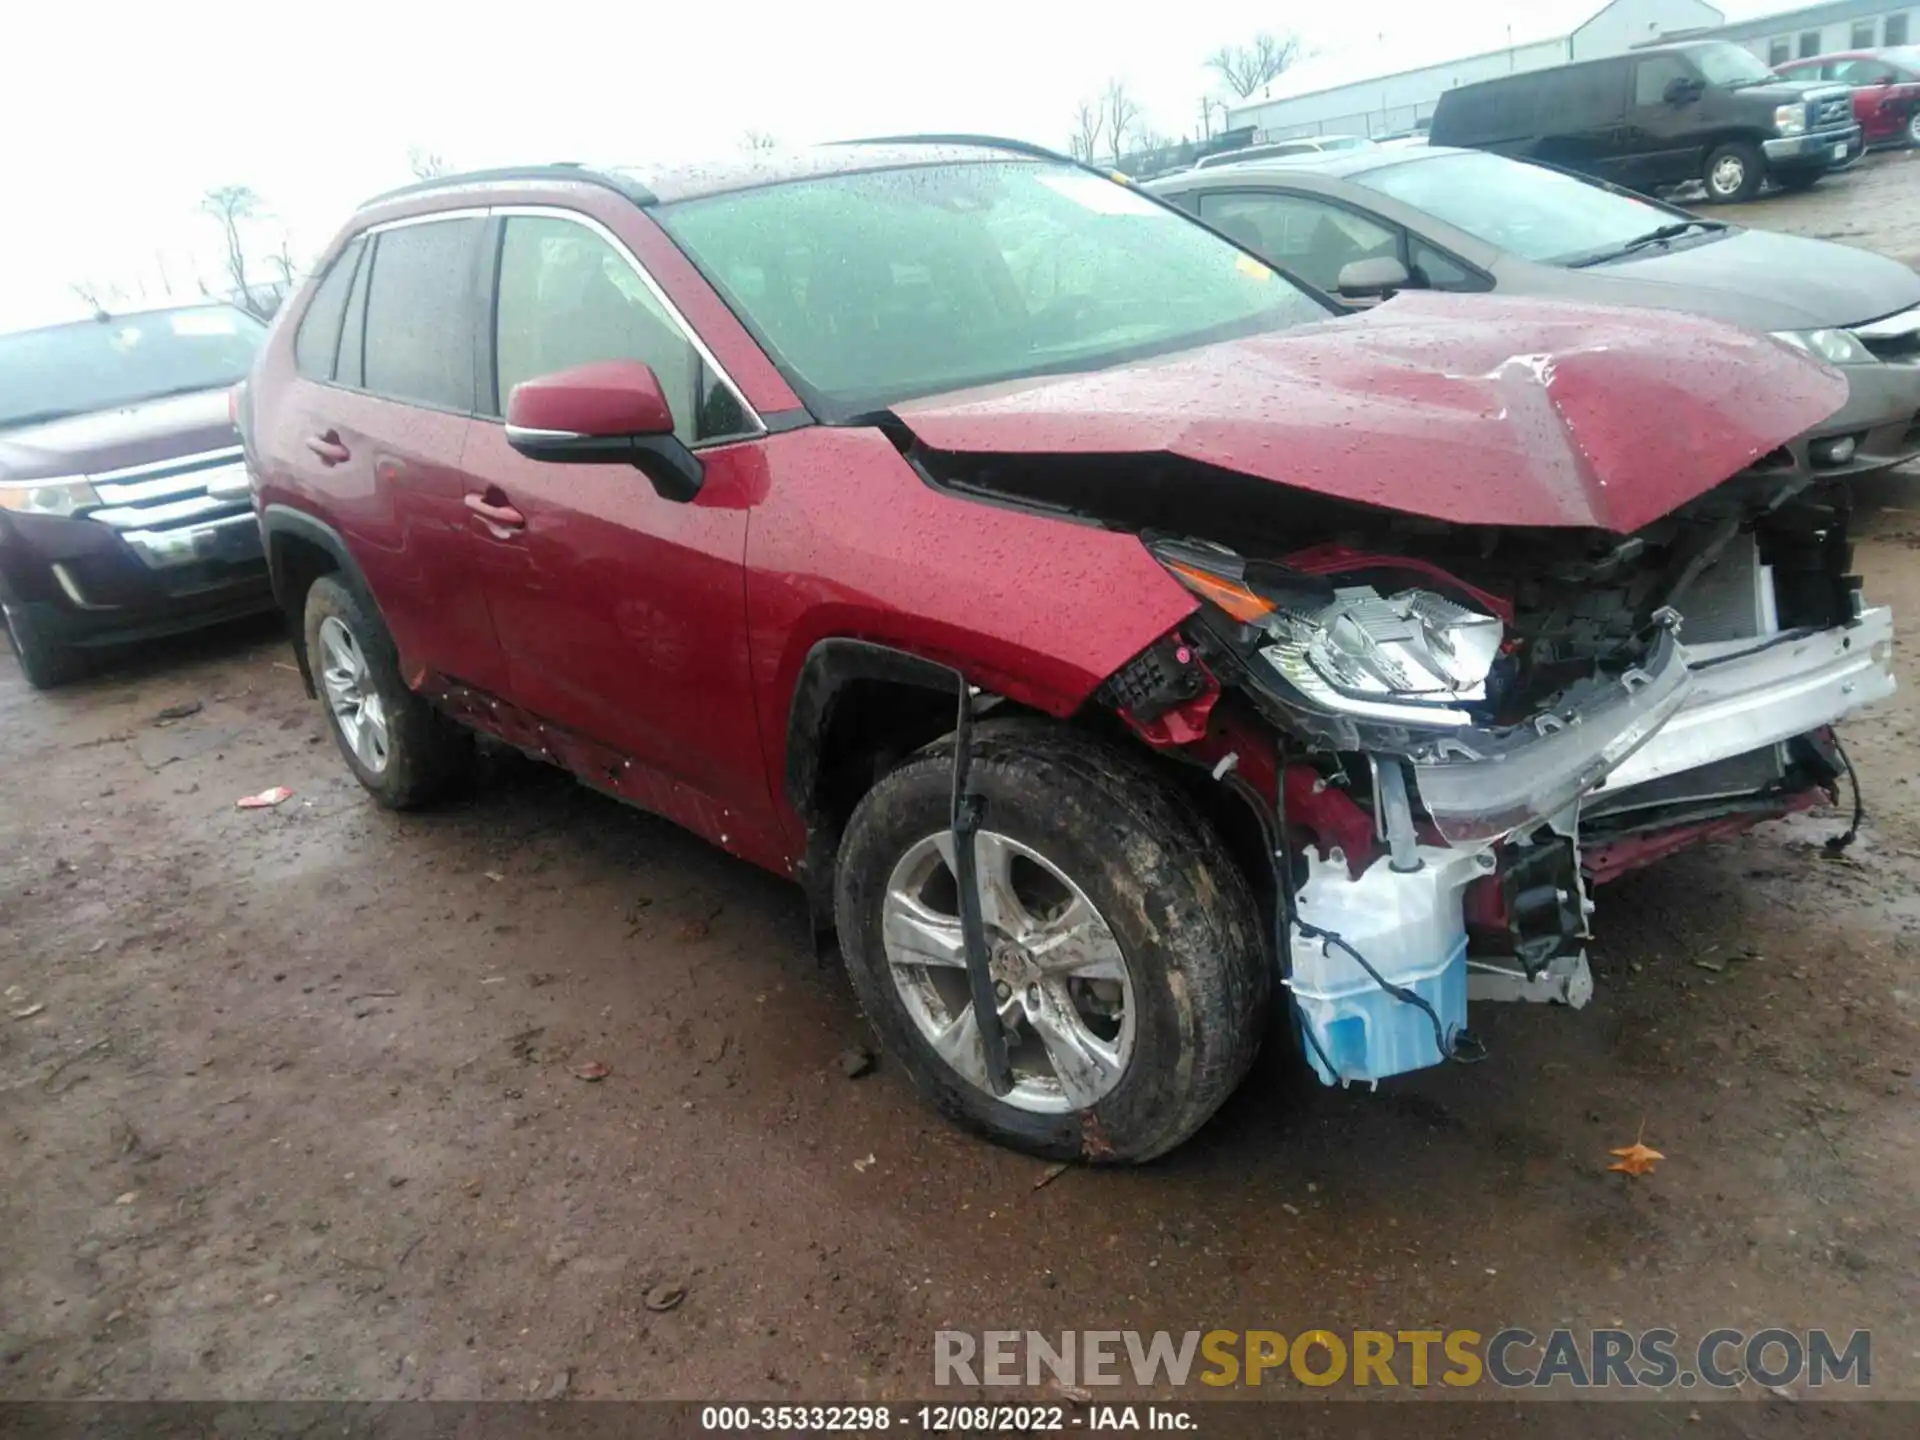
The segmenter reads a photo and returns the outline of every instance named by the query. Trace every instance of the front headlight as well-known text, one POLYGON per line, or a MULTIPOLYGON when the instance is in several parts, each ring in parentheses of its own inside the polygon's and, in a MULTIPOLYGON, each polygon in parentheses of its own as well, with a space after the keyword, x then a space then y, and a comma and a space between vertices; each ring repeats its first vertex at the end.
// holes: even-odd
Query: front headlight
POLYGON ((1774 128, 1780 136, 1796 136, 1806 133, 1806 108, 1804 104, 1789 104, 1777 107, 1774 118, 1774 128))
POLYGON ((1808 331, 1794 331, 1772 332, 1774 338, 1834 365, 1856 365, 1878 363, 1870 350, 1850 332, 1842 329, 1817 329, 1808 331))
POLYGON ((1177 558, 1163 546, 1156 555, 1178 580, 1236 620, 1263 633, 1256 654, 1299 701, 1314 712, 1430 730, 1445 730, 1474 724, 1472 709, 1488 700, 1488 681, 1505 639, 1503 622, 1427 590, 1409 590, 1386 596, 1368 585, 1339 587, 1321 581, 1314 591, 1259 593, 1248 584, 1245 564, 1238 557, 1186 551, 1177 558))
POLYGON ((0 508, 20 513, 67 516, 100 504, 99 496, 84 477, 70 476, 20 481, 0 480, 0 508))

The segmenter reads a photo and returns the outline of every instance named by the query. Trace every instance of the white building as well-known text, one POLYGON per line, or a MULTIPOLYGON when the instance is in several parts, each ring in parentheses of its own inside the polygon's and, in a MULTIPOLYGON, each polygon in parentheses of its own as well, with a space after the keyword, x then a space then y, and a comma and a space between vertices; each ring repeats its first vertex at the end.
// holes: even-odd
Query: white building
POLYGON ((1721 27, 1713 36, 1742 44, 1772 67, 1794 59, 1841 52, 1920 44, 1920 4, 1901 4, 1894 0, 1844 0, 1783 11, 1721 27))
POLYGON ((1282 74, 1262 93, 1229 105, 1227 128, 1254 126, 1261 140, 1304 134, 1382 135, 1408 130, 1430 117, 1440 95, 1456 85, 1616 53, 1674 34, 1721 26, 1724 13, 1701 0, 1538 0, 1525 18, 1508 23, 1472 13, 1472 6, 1435 7, 1435 18, 1339 53, 1313 57, 1282 74), (1463 58, 1434 63, 1435 54, 1456 54, 1463 58))

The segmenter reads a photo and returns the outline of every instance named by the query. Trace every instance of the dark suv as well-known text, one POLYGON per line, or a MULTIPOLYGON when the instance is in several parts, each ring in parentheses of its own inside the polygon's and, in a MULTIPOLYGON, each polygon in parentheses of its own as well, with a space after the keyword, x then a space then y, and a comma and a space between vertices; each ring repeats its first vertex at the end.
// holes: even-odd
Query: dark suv
POLYGON ((25 675, 36 687, 47 688, 82 673, 91 651, 273 608, 246 472, 230 408, 230 389, 243 378, 267 332, 258 320, 229 304, 201 305, 99 315, 65 324, 0 334, 0 613, 25 675))
POLYGON ((1748 51, 1729 42, 1700 42, 1643 48, 1623 55, 1515 74, 1448 90, 1439 100, 1429 133, 1432 144, 1479 149, 1540 161, 1651 193, 1697 180, 1716 203, 1751 199, 1767 180, 1788 189, 1804 188, 1861 153, 1862 139, 1847 86, 1782 80, 1748 51))
POLYGON ((1471 1054, 1469 998, 1586 1000, 1584 884, 1817 798, 1842 770, 1831 722, 1890 691, 1891 624, 1848 577, 1844 491, 1754 464, 1845 402, 1846 381, 1790 346, 1692 316, 1476 296, 1404 296, 1353 319, 1182 213, 1111 178, 1027 147, 952 140, 858 144, 653 172, 556 167, 438 180, 363 207, 273 330, 239 406, 276 587, 344 761, 383 805, 421 805, 461 777, 477 729, 802 884, 888 1049, 949 1115, 1042 1154, 1143 1161, 1190 1135, 1243 1077, 1279 1003, 1324 1082, 1368 1081, 1471 1054), (1605 817, 1583 827, 1582 798, 1606 786, 1605 817))

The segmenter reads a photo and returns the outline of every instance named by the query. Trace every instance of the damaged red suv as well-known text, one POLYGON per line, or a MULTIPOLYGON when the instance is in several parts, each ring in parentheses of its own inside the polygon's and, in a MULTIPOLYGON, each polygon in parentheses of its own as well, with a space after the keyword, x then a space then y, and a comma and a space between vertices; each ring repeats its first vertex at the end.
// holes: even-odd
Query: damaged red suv
POLYGON ((1678 315, 1410 294, 1351 319, 1179 211, 1056 156, 1014 145, 946 138, 856 144, 674 171, 546 167, 435 180, 366 205, 277 324, 238 405, 270 566, 305 669, 348 766, 385 806, 424 804, 462 776, 479 730, 803 884, 884 1043, 944 1112, 997 1140, 1046 1155, 1141 1162, 1180 1144, 1242 1080, 1277 1011, 1323 1082, 1368 1081, 1475 1053, 1468 998, 1585 1001, 1591 888, 1632 865, 1830 795, 1845 766, 1832 723, 1890 690, 1891 624, 1849 573, 1846 494, 1771 469, 1770 452, 1844 403, 1844 379, 1776 341, 1678 315))

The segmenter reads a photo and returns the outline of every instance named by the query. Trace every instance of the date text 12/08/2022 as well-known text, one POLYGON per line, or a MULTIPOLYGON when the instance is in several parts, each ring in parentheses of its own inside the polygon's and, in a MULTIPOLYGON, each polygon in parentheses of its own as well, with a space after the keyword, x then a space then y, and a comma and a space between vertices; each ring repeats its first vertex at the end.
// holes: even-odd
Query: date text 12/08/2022
POLYGON ((894 1430, 933 1434, 968 1433, 1028 1434, 1079 1429, 1093 1430, 1187 1432, 1198 1429, 1198 1422, 1189 1409, 1175 1404, 1094 1404, 1074 1409, 1058 1404, 1018 1405, 955 1404, 767 1405, 718 1405, 702 1407, 699 1419, 701 1431, 786 1433, 805 1432, 873 1433, 894 1430))

